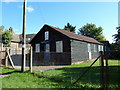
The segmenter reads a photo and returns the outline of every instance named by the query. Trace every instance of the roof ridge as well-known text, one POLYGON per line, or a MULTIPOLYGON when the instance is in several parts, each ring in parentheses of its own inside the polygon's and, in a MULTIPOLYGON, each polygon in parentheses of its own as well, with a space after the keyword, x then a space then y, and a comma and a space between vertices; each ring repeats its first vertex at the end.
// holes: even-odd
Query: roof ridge
POLYGON ((52 28, 65 35, 69 37, 70 38, 76 39, 89 42, 101 44, 103 44, 93 38, 82 35, 79 35, 75 33, 70 32, 66 30, 58 28, 45 24, 46 25, 52 28))

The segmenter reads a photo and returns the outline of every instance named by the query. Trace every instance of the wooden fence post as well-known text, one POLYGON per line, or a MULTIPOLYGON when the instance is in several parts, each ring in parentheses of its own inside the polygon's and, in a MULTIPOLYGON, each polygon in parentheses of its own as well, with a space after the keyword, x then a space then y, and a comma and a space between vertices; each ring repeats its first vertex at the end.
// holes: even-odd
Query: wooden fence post
POLYGON ((105 61, 106 67, 106 89, 109 88, 109 78, 108 65, 108 52, 105 52, 105 59, 106 63, 105 61))
POLYGON ((1 47, 1 51, 3 51, 3 43, 0 44, 2 44, 1 47))
POLYGON ((104 56, 102 51, 100 51, 101 57, 100 61, 101 63, 101 88, 105 88, 105 83, 104 70, 104 56))
POLYGON ((8 65, 8 56, 7 51, 8 53, 8 48, 6 48, 6 52, 5 63, 5 67, 9 66, 8 65))
POLYGON ((32 50, 32 46, 30 46, 30 66, 29 67, 31 73, 32 71, 32 59, 33 55, 32 50))
POLYGON ((10 55, 9 50, 7 52, 9 59, 10 62, 12 67, 15 68, 14 64, 10 55))

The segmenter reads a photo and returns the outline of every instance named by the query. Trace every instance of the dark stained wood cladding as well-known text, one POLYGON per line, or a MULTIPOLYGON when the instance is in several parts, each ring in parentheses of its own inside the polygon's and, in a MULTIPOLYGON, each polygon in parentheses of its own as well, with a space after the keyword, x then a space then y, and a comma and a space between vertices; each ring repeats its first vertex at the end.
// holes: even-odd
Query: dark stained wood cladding
POLYGON ((36 35, 31 41, 32 42, 30 42, 33 47, 34 54, 33 55, 34 58, 32 59, 34 60, 40 63, 38 64, 41 65, 41 64, 44 65, 49 64, 47 65, 52 65, 67 64, 71 64, 71 51, 70 42, 70 38, 63 34, 57 31, 52 28, 47 26, 48 25, 44 25, 43 27, 36 35), (49 31, 49 40, 46 41, 49 41, 50 47, 50 53, 49 51, 50 55, 50 61, 45 62, 47 61, 45 60, 44 59, 44 52, 45 54, 44 49, 44 45, 45 45, 44 43, 40 43, 41 41, 45 41, 45 32, 48 31, 49 31), (56 41, 63 41, 63 53, 57 53, 56 50, 56 41), (35 44, 39 44, 38 43, 40 44, 40 53, 36 53, 35 50, 35 44))
MULTIPOLYGON (((70 48, 70 41, 69 37, 68 37, 64 35, 59 32, 56 31, 49 27, 46 27, 44 26, 33 39, 30 43, 31 43, 33 47, 35 47, 35 44, 39 43, 40 43, 41 50, 42 51, 44 51, 44 44, 42 44, 39 42, 44 41, 45 41, 44 36, 45 38, 44 34, 45 35, 44 33, 47 31, 49 31, 49 35, 50 47, 50 51, 52 52, 56 52, 56 41, 63 41, 63 52, 70 52, 71 51, 70 48)), ((35 48, 33 48, 34 49, 35 51, 35 48)))
POLYGON ((59 32, 52 30, 54 29, 49 28, 50 36, 51 52, 52 50, 53 52, 56 51, 56 41, 63 41, 63 52, 70 52, 70 39, 66 36, 62 34, 59 32))

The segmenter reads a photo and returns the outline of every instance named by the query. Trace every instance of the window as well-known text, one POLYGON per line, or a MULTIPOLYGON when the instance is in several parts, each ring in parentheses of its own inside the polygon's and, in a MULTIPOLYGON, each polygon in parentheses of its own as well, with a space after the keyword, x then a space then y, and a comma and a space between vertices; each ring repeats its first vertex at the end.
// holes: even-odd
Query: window
POLYGON ((97 52, 97 47, 95 43, 94 46, 94 52, 97 52))
POLYGON ((98 47, 99 51, 103 51, 103 46, 102 45, 98 45, 98 47))
POLYGON ((103 45, 101 45, 101 51, 103 51, 103 45))
POLYGON ((51 45, 47 44, 45 46, 45 52, 50 52, 50 46, 51 45))
POLYGON ((26 41, 30 41, 30 38, 26 38, 26 41))
POLYGON ((56 41, 56 52, 63 52, 63 42, 61 41, 56 41))
POLYGON ((92 45, 88 44, 88 52, 91 52, 91 46, 92 45))
POLYGON ((45 40, 48 40, 49 38, 49 31, 46 31, 45 34, 45 40))
POLYGON ((35 52, 38 52, 36 53, 40 52, 40 44, 36 44, 35 47, 35 52))
POLYGON ((98 45, 98 51, 102 51, 100 49, 100 45, 98 45))

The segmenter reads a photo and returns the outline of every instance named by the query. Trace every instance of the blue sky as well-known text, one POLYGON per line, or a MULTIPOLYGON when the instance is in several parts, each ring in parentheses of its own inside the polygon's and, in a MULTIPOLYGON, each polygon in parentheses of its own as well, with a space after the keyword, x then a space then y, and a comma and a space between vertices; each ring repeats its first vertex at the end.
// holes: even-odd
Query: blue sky
MULTIPOLYGON (((77 30, 81 27, 87 23, 97 24, 96 25, 97 27, 101 26, 103 29, 103 35, 111 42, 113 42, 113 38, 112 35, 116 33, 117 33, 116 28, 118 25, 118 3, 116 2, 28 2, 27 5, 27 29, 26 33, 37 33, 41 28, 44 24, 52 25, 52 26, 56 27, 63 28, 67 23, 68 22, 74 26, 76 26, 76 30, 77 30)), ((2 2, 1 4, 0 2, 1 7, 0 8, 2 15, 0 19, 2 19, 2 23, 0 25, 4 25, 7 30, 10 26, 14 28, 15 33, 22 33, 22 2, 13 2, 5 3, 7 2, 2 2)))

